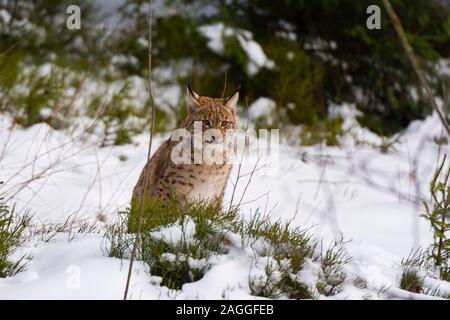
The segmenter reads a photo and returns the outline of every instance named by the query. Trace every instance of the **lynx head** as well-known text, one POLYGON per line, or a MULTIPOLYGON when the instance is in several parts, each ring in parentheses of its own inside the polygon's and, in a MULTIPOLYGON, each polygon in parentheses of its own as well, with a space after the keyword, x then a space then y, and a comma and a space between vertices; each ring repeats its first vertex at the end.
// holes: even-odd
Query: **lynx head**
POLYGON ((205 137, 203 141, 206 143, 221 143, 224 139, 227 130, 234 130, 236 127, 236 109, 239 96, 239 92, 237 91, 227 98, 224 99, 201 96, 193 91, 189 85, 186 92, 186 100, 188 111, 188 115, 181 126, 193 132, 195 123, 201 123, 203 133, 205 137))

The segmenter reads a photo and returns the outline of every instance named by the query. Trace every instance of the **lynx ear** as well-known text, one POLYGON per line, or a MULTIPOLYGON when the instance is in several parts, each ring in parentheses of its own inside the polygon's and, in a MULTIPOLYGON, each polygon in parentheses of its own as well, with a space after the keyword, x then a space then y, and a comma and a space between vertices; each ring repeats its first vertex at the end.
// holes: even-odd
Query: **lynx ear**
POLYGON ((187 87, 186 94, 186 100, 188 111, 189 113, 193 112, 200 107, 198 100, 201 97, 191 89, 191 84, 189 83, 187 87))
POLYGON ((236 111, 236 108, 239 97, 239 91, 234 92, 232 95, 225 99, 225 106, 230 110, 234 112, 236 111))

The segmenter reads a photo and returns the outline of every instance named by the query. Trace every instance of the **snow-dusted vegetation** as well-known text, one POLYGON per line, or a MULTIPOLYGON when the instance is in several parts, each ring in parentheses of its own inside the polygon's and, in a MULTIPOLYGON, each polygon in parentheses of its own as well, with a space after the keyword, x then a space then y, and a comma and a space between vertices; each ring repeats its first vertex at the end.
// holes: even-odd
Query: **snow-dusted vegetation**
MULTIPOLYGON (((310 29, 295 19, 309 17, 307 11, 315 5, 286 3, 280 10, 269 11, 272 2, 262 1, 252 15, 242 14, 251 7, 246 1, 158 1, 154 2, 152 81, 157 109, 153 153, 186 114, 184 94, 189 78, 198 92, 215 97, 225 96, 242 83, 237 119, 239 129, 280 128, 276 167, 267 170, 253 150, 241 165, 237 154, 221 206, 207 202, 181 203, 151 203, 147 208, 131 276, 128 299, 446 299, 450 298, 449 235, 449 145, 445 125, 421 94, 413 71, 387 18, 383 18, 383 30, 370 32, 364 22, 345 21, 341 30, 310 29)), ((123 299, 135 236, 131 193, 146 162, 152 106, 148 93, 147 52, 149 43, 146 24, 147 4, 140 1, 79 1, 83 14, 81 30, 66 30, 66 1, 0 1, 0 299, 123 299)), ((437 104, 448 118, 450 74, 447 22, 442 15, 449 7, 434 1, 411 6, 401 14, 406 31, 411 25, 411 42, 423 64, 437 104), (417 12, 434 16, 415 25, 417 12)), ((350 8, 342 1, 331 17, 365 16, 365 0, 350 8)), ((324 12, 310 18, 319 24, 331 18, 324 12)), ((393 1, 393 5, 403 7, 403 1, 393 1)))
MULTIPOLYGON (((383 140, 354 125, 344 137, 340 147, 291 147, 281 144, 280 162, 277 174, 255 172, 239 209, 239 216, 247 222, 258 217, 263 221, 284 221, 290 228, 304 230, 316 241, 324 241, 316 246, 316 251, 325 250, 342 236, 346 262, 340 266, 346 278, 332 297, 353 299, 370 298, 425 298, 399 289, 403 271, 402 262, 417 248, 427 249, 433 240, 428 222, 418 215, 426 212, 419 199, 430 201, 428 186, 437 163, 438 148, 443 155, 449 150, 432 142, 441 135, 438 119, 432 116, 423 121, 415 122, 399 138, 388 152, 381 151, 383 140), (411 154, 415 155, 417 178, 411 178, 411 154)), ((112 228, 119 228, 140 169, 145 163, 146 134, 135 136, 135 145, 115 146, 100 148, 87 142, 71 141, 71 137, 44 124, 25 129, 11 126, 11 119, 3 118, 2 137, 10 137, 2 163, 2 188, 5 199, 16 204, 16 212, 20 213, 29 208, 34 215, 27 240, 13 258, 30 257, 25 270, 1 281, 0 294, 3 298, 14 297, 33 298, 38 287, 40 298, 121 298, 126 279, 129 240, 118 244, 124 246, 121 253, 111 254, 111 238, 103 234, 112 228), (70 290, 66 287, 73 265, 80 268, 81 284, 79 290, 70 290), (84 224, 95 224, 90 227, 79 228, 84 224), (41 290, 47 286, 57 289, 41 290)), ((169 290, 167 285, 161 285, 161 275, 152 274, 147 263, 138 263, 133 277, 132 298, 250 298, 258 292, 273 290, 272 297, 284 297, 279 288, 254 289, 266 283, 276 282, 283 264, 272 257, 271 248, 263 237, 250 240, 251 233, 239 233, 235 227, 219 224, 217 231, 223 235, 223 249, 207 251, 207 257, 193 262, 207 265, 200 279, 193 279, 175 290, 169 290)), ((195 221, 187 216, 155 231, 175 246, 188 242, 195 233, 195 221)), ((450 289, 449 283, 438 280, 432 269, 422 268, 420 272, 426 291, 438 290, 444 294, 450 289)), ((314 265, 306 265, 300 284, 314 287, 322 271, 314 265)), ((254 165, 242 166, 243 175, 235 193, 243 193, 254 165)), ((122 225, 116 236, 128 239, 127 228, 122 225)), ((229 202, 234 187, 231 182, 227 189, 225 203, 229 202)), ((235 167, 231 179, 235 182, 237 171, 235 167)), ((165 259, 172 257, 169 250, 165 259)), ((316 293, 314 297, 326 297, 316 293)))

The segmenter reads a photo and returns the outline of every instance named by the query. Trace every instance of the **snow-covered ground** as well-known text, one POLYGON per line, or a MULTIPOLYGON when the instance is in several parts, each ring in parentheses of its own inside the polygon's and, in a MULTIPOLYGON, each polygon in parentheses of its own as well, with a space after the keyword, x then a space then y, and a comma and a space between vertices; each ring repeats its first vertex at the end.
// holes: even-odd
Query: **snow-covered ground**
MULTIPOLYGON (((420 215, 423 211, 422 200, 429 201, 428 185, 438 161, 438 155, 449 154, 449 145, 438 146, 433 140, 440 137, 442 130, 436 115, 412 123, 409 128, 400 134, 386 153, 381 152, 380 147, 385 141, 357 125, 354 110, 351 106, 342 106, 339 112, 344 112, 346 134, 340 138, 341 146, 290 147, 282 142, 280 146, 280 160, 277 173, 256 170, 246 191, 241 212, 247 218, 258 209, 269 213, 272 219, 292 220, 294 224, 310 230, 316 237, 331 240, 341 233, 349 242, 345 247, 353 260, 344 267, 348 277, 344 285, 344 290, 334 297, 343 299, 412 298, 427 298, 398 289, 401 273, 400 261, 418 246, 427 247, 432 239, 428 224, 420 215), (357 288, 354 284, 355 279, 364 279, 368 288, 357 288)), ((98 148, 95 137, 81 134, 81 130, 71 133, 53 130, 43 123, 24 130, 13 125, 10 118, 2 116, 0 120, 0 180, 5 182, 0 188, 0 194, 11 203, 16 203, 18 211, 28 209, 35 213, 35 222, 62 221, 70 215, 95 220, 100 214, 106 217, 106 223, 113 221, 119 208, 125 207, 130 199, 132 189, 146 160, 147 134, 138 135, 130 145, 98 148)), ((108 257, 102 250, 102 233, 75 236, 72 240, 67 234, 59 234, 49 243, 38 242, 28 243, 24 251, 33 253, 26 271, 0 281, 0 299, 16 298, 67 299, 122 299, 128 265, 127 261, 108 257)), ((144 265, 137 263, 132 278, 131 299, 209 298, 251 299, 248 283, 250 257, 245 251, 231 250, 229 254, 220 258, 200 281, 184 285, 181 291, 174 292, 158 285, 159 278, 151 276, 144 265)), ((450 284, 426 278, 429 285, 450 292, 450 284)), ((251 175, 246 175, 239 180, 236 194, 242 194, 251 175)), ((243 164, 240 174, 252 172, 254 163, 243 164)), ((229 182, 225 202, 230 201, 233 187, 229 182)), ((153 150, 161 143, 163 137, 157 137, 153 150)), ((235 165, 231 180, 236 181, 237 169, 235 165)))

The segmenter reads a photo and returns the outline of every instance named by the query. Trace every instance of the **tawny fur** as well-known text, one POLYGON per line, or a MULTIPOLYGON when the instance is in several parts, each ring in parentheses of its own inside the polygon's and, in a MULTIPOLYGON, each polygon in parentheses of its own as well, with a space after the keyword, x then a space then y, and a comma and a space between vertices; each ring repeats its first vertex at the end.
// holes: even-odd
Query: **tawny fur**
MULTIPOLYGON (((195 200, 222 201, 223 196, 231 168, 231 161, 217 164, 195 164, 192 160, 191 164, 175 164, 171 158, 172 150, 178 142, 168 139, 160 146, 144 167, 137 183, 133 191, 133 200, 138 202, 142 199, 156 198, 165 200, 173 196, 185 200, 195 200), (146 176, 147 180, 145 191, 144 189, 146 176)), ((186 99, 188 110, 188 116, 177 128, 184 128, 193 133, 195 120, 201 122, 203 131, 211 128, 222 134, 215 139, 222 141, 226 130, 235 129, 236 125, 235 109, 238 98, 237 92, 227 99, 218 99, 200 96, 188 88, 186 95, 186 99), (209 121, 209 125, 204 124, 209 121)), ((203 145, 209 143, 203 139, 203 145)), ((193 151, 191 156, 193 160, 193 151)))

